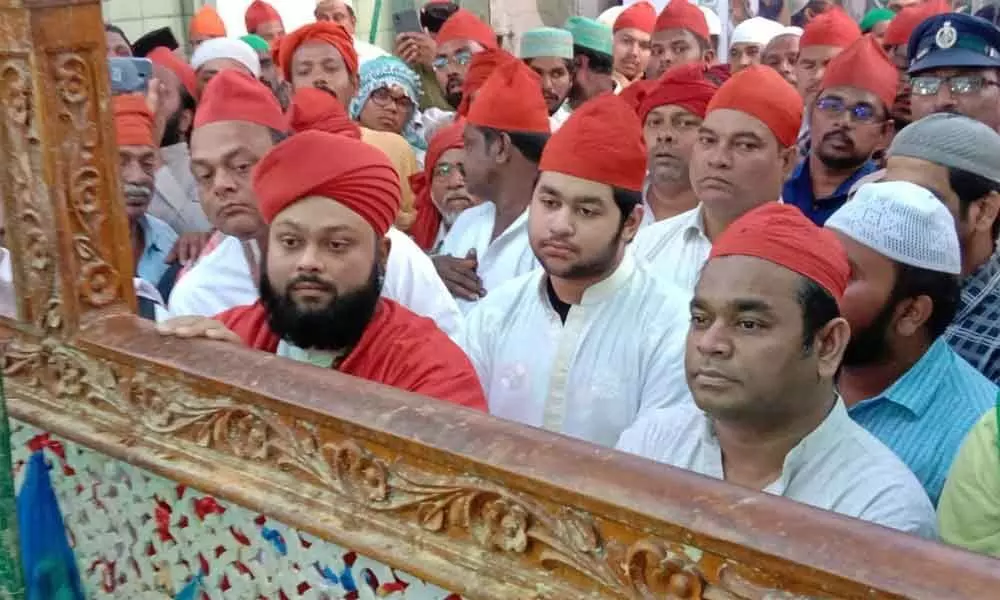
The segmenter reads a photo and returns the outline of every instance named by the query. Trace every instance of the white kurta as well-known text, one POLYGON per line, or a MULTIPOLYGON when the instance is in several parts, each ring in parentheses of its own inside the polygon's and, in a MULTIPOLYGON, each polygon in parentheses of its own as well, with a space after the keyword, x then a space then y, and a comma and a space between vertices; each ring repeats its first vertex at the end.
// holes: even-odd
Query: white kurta
POLYGON ((632 246, 637 258, 646 263, 657 276, 678 286, 692 294, 697 283, 702 268, 709 256, 712 244, 705 234, 700 205, 694 209, 667 219, 650 224, 640 229, 632 246))
MULTIPOLYGON (((260 296, 240 241, 236 238, 228 236, 215 250, 200 260, 174 287, 169 303, 170 315, 174 317, 188 315, 213 316, 231 308, 254 303, 260 296)), ((418 314, 432 319, 446 333, 455 339, 462 329, 462 315, 457 305, 438 275, 429 257, 405 233, 391 227, 387 235, 392 243, 383 285, 382 296, 398 302, 418 314)))
MULTIPOLYGON (((528 214, 527 210, 494 240, 490 241, 495 223, 496 207, 492 202, 485 202, 478 206, 467 209, 460 214, 442 243, 439 254, 463 258, 474 248, 478 259, 477 273, 488 292, 507 282, 538 268, 539 264, 530 246, 528 235, 528 214)), ((458 304, 463 313, 467 313, 476 303, 459 299, 458 304)))
POLYGON ((466 329, 460 343, 477 370, 493 415, 576 437, 610 448, 622 432, 640 415, 655 408, 691 402, 683 367, 684 346, 688 325, 688 296, 682 291, 655 278, 626 252, 625 258, 614 274, 587 289, 580 304, 571 307, 564 324, 551 305, 542 268, 492 291, 467 315, 466 329))
MULTIPOLYGON (((828 417, 787 454, 780 477, 766 488, 765 492, 831 511, 937 540, 936 512, 920 482, 895 454, 850 418, 842 401, 838 400, 828 417)), ((655 411, 639 420, 622 435, 617 449, 719 479, 724 479, 722 452, 709 419, 697 406, 690 404, 655 411)))

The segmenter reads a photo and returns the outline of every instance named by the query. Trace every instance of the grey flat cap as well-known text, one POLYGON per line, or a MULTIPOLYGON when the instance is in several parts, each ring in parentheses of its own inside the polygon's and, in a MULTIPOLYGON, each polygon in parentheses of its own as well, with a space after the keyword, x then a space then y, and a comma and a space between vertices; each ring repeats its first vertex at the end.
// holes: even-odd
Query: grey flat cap
POLYGON ((946 113, 936 113, 927 116, 903 128, 895 137, 888 151, 888 156, 902 156, 925 160, 942 166, 960 169, 983 177, 996 183, 1000 183, 1000 134, 980 122, 961 115, 946 113))

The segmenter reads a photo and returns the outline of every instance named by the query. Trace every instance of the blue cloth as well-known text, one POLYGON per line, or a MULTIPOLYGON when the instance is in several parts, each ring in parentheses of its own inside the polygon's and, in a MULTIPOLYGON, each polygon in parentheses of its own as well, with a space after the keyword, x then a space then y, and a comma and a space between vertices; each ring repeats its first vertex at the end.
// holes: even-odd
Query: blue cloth
POLYGON ((910 37, 907 54, 910 64, 909 73, 914 74, 927 70, 945 67, 986 68, 1000 68, 1000 31, 990 21, 974 16, 952 12, 930 17, 919 24, 910 37))
POLYGON ((159 285, 160 281, 171 266, 164 261, 177 241, 178 235, 167 223, 151 215, 147 214, 139 220, 139 226, 142 231, 144 239, 144 248, 139 258, 136 275, 155 286, 159 285))
POLYGON ((422 92, 420 76, 401 60, 391 56, 380 56, 362 64, 359 71, 360 86, 356 95, 350 102, 349 113, 353 120, 359 120, 362 109, 374 91, 384 87, 399 86, 413 103, 413 109, 407 122, 405 123, 401 134, 414 149, 423 151, 427 150, 427 144, 419 127, 418 109, 422 92))
POLYGON ((858 180, 878 170, 878 166, 870 160, 865 163, 836 189, 832 195, 818 200, 814 197, 810 171, 808 164, 809 158, 807 157, 798 164, 793 173, 783 186, 782 201, 797 207, 818 226, 823 226, 826 220, 847 201, 851 189, 858 180))
POLYGON ((985 264, 981 265, 964 283, 956 316, 943 335, 956 352, 993 382, 1000 385, 1000 249, 998 249, 985 264))
POLYGON ((960 446, 973 426, 996 403, 998 388, 951 349, 945 339, 939 338, 916 364, 878 397, 865 400, 849 408, 849 413, 852 418, 896 453, 919 479, 936 507, 946 478, 960 446))

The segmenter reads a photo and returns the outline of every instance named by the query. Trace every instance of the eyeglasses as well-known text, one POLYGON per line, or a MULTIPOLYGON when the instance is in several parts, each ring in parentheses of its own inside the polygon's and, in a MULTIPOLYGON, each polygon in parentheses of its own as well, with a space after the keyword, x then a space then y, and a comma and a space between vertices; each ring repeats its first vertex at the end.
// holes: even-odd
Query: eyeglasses
POLYGON ((932 96, 938 93, 942 85, 946 84, 952 95, 965 95, 978 93, 986 87, 1000 85, 998 82, 989 80, 980 75, 960 75, 949 77, 925 76, 912 77, 910 81, 913 95, 922 96, 932 96))
POLYGON ((414 104, 410 98, 404 95, 398 96, 394 96, 389 88, 383 87, 375 90, 370 94, 369 99, 376 105, 384 108, 394 103, 402 112, 408 112, 413 108, 414 104))
POLYGON ((820 97, 816 102, 816 108, 832 116, 838 117, 847 112, 851 121, 855 122, 870 123, 878 120, 878 112, 877 108, 867 103, 862 102, 851 105, 849 105, 841 98, 834 96, 820 97))
POLYGON ((442 71, 446 69, 449 63, 461 67, 467 66, 471 60, 472 56, 471 52, 467 50, 462 50, 455 53, 452 57, 438 56, 433 60, 432 65, 433 69, 437 71, 442 71))
POLYGON ((465 175, 465 171, 463 163, 450 163, 440 162, 433 168, 433 178, 444 178, 448 177, 457 171, 464 179, 465 175))

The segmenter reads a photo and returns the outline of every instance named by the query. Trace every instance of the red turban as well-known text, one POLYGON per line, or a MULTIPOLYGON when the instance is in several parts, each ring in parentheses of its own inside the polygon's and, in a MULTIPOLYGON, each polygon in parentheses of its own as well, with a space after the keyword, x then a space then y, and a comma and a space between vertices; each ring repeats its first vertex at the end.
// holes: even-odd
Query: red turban
POLYGON ((281 211, 298 201, 309 196, 319 196, 331 199, 348 207, 368 222, 379 237, 383 237, 396 218, 401 197, 399 176, 386 155, 372 145, 340 135, 312 130, 295 134, 272 148, 253 169, 252 183, 264 221, 269 225, 281 211))
POLYGON ((649 91, 641 105, 639 112, 640 122, 644 123, 647 116, 655 108, 666 105, 676 105, 682 107, 689 112, 704 119, 709 102, 719 87, 706 78, 706 66, 702 63, 695 64, 686 64, 671 68, 656 82, 655 86, 649 91))
POLYGON ((517 60, 507 62, 497 68, 480 90, 469 111, 468 122, 474 125, 509 131, 550 134, 550 129, 548 109, 542 94, 540 77, 522 62, 517 60))
POLYGON ((457 110, 458 114, 463 117, 467 116, 471 103, 471 98, 483 85, 498 66, 512 60, 517 60, 514 56, 502 49, 496 48, 477 53, 472 56, 462 87, 462 100, 457 110))
POLYGON ((158 65, 171 71, 177 76, 181 83, 190 95, 194 98, 198 98, 197 76, 193 68, 166 47, 157 47, 148 53, 146 56, 154 65, 158 65))
POLYGON ((831 8, 812 19, 805 27, 803 34, 800 39, 800 49, 812 46, 829 46, 841 48, 845 48, 849 46, 861 37, 862 33, 857 23, 840 8, 831 8))
POLYGON ((618 94, 620 98, 624 101, 638 114, 646 98, 651 91, 657 87, 658 80, 640 80, 632 83, 618 94))
POLYGON ((449 16, 438 32, 435 42, 439 45, 456 40, 468 40, 477 42, 486 49, 494 49, 498 47, 495 31, 469 10, 461 8, 449 16))
POLYGON ((868 91, 876 95, 887 108, 893 107, 898 87, 898 71, 888 58, 877 41, 871 36, 864 36, 831 60, 821 81, 820 90, 843 86, 856 88, 868 91))
POLYGON ((796 90, 775 70, 762 65, 754 65, 741 70, 724 83, 709 102, 706 115, 717 109, 730 109, 743 112, 756 118, 765 124, 772 132, 782 146, 787 147, 795 144, 801 125, 803 109, 802 99, 796 90))
POLYGON ((248 7, 245 13, 245 24, 247 33, 254 34, 260 26, 266 23, 276 21, 283 24, 282 20, 278 12, 269 4, 261 0, 254 0, 248 7))
POLYGON ((297 133, 307 130, 318 130, 333 134, 343 135, 356 139, 361 139, 361 132, 359 126, 351 120, 342 104, 333 93, 326 90, 310 87, 296 90, 287 113, 288 121, 288 128, 292 131, 297 133))
POLYGON ((773 202, 769 202, 750 210, 727 227, 713 243, 709 259, 728 256, 748 256, 763 259, 791 270, 816 283, 828 292, 839 303, 848 284, 850 269, 846 252, 842 244, 832 231, 817 226, 795 206, 773 202))
POLYGON ((136 94, 113 96, 112 102, 116 131, 117 143, 121 146, 146 146, 159 147, 154 141, 154 117, 148 107, 145 96, 136 94))
POLYGON ((432 249, 440 227, 441 216, 431 197, 431 187, 434 169, 443 154, 449 150, 464 148, 463 133, 466 124, 460 120, 438 130, 429 142, 425 158, 423 171, 410 176, 409 182, 416 197, 417 217, 408 232, 419 246, 427 252, 432 249))
POLYGON ((657 19, 655 7, 647 1, 642 1, 634 4, 622 12, 615 21, 613 25, 613 33, 623 29, 637 29, 651 34, 653 32, 657 19))
POLYGON ((889 23, 883 39, 883 44, 890 46, 906 45, 912 33, 921 22, 933 16, 949 12, 951 8, 947 0, 929 0, 929 1, 903 8, 889 23))
POLYGON ((191 20, 189 29, 190 37, 195 37, 199 36, 208 37, 224 37, 227 35, 224 23, 216 9, 209 5, 205 5, 200 8, 191 20))
POLYGON ((228 69, 221 72, 210 80, 205 89, 195 115, 194 129, 216 122, 225 121, 243 121, 260 125, 279 131, 287 131, 287 121, 277 100, 268 87, 240 70, 228 69))
POLYGON ((641 191, 645 180, 647 151, 642 136, 642 126, 634 112, 625 101, 613 94, 605 94, 589 101, 573 112, 569 118, 546 144, 539 165, 539 170, 557 172, 627 190, 641 191))
POLYGON ((689 31, 707 43, 710 37, 707 21, 704 14, 698 6, 686 0, 671 0, 659 15, 655 23, 655 33, 669 29, 683 29, 689 31))
POLYGON ((353 75, 358 74, 359 59, 354 47, 354 40, 343 26, 329 21, 320 21, 299 28, 284 37, 272 51, 274 61, 278 64, 287 82, 292 80, 292 61, 295 51, 304 43, 313 41, 326 43, 332 45, 340 54, 348 71, 353 75))

